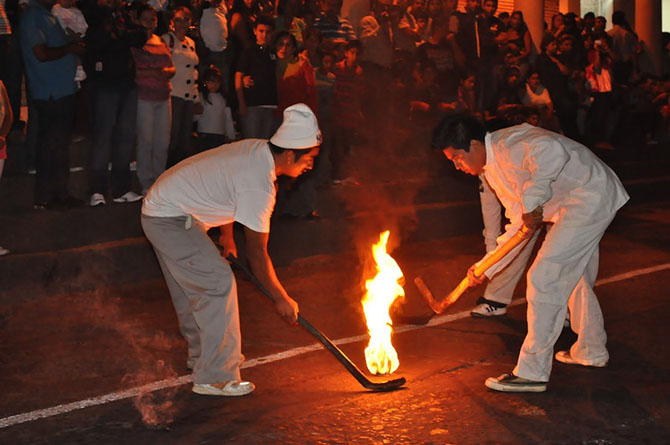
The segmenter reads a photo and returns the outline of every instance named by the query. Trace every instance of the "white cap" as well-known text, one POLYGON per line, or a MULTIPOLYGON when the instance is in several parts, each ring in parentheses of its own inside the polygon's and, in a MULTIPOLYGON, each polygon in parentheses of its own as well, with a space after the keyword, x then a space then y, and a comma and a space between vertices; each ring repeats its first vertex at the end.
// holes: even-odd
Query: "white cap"
POLYGON ((278 147, 288 149, 307 149, 321 144, 322 138, 316 117, 307 104, 299 103, 286 108, 283 113, 283 122, 269 141, 278 147))

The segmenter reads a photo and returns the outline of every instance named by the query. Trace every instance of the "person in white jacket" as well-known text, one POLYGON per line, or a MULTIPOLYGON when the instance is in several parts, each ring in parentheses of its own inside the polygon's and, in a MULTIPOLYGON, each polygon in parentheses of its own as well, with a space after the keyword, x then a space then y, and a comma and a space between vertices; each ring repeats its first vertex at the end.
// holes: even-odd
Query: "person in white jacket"
MULTIPOLYGON (((569 364, 600 367, 606 366, 609 359, 602 313, 593 289, 598 269, 600 240, 616 213, 630 199, 615 173, 583 145, 561 135, 527 124, 523 124, 488 133, 477 119, 469 115, 457 114, 445 118, 435 130, 432 143, 461 171, 474 175, 483 174, 505 208, 510 221, 497 241, 499 246, 512 237, 523 224, 534 229, 544 223, 550 224, 544 241, 528 273, 527 280, 527 308, 528 333, 522 345, 517 364, 512 373, 487 379, 485 383, 489 389, 507 392, 541 392, 546 390, 552 366, 553 347, 561 332, 568 306, 571 314, 571 328, 579 337, 569 350, 556 352, 556 360, 569 364)), ((504 269, 524 246, 520 245, 485 272, 485 277, 475 277, 473 264, 468 273, 470 285, 479 284, 504 269)))

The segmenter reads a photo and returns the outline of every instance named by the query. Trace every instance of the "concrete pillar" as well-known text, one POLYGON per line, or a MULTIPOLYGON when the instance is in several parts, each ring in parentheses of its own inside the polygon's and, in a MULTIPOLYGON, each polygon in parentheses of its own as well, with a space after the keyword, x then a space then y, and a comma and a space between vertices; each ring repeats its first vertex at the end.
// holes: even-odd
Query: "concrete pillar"
MULTIPOLYGON (((636 2, 635 0, 614 0, 612 7, 613 11, 620 10, 624 12, 627 19, 629 23, 633 26, 635 22, 635 18, 636 2)), ((612 16, 608 17, 608 21, 611 21, 611 17, 612 16)))
POLYGON ((544 30, 543 31, 544 21, 544 2, 536 0, 514 0, 514 9, 523 11, 524 19, 528 27, 537 54, 539 54, 544 30))
POLYGON ((649 72, 653 74, 660 75, 662 71, 661 22, 661 0, 636 0, 635 5, 635 18, 634 28, 638 35, 640 40, 644 42, 644 53, 640 58, 640 70, 644 72, 649 72))
POLYGON ((581 8, 581 0, 559 0, 559 11, 564 14, 570 12, 577 14, 577 16, 582 17, 581 8))

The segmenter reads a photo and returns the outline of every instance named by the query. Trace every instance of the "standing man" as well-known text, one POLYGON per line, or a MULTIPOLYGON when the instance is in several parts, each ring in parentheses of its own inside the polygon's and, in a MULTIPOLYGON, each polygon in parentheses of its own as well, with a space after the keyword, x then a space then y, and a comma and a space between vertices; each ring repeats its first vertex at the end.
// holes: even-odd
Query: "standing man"
POLYGON ((35 208, 42 209, 53 206, 71 206, 83 203, 68 194, 69 161, 69 148, 72 138, 76 107, 76 93, 78 88, 74 79, 78 61, 77 56, 84 56, 84 45, 81 41, 68 38, 51 10, 56 0, 33 0, 21 19, 21 47, 26 69, 29 91, 33 101, 38 123, 35 199, 35 208))
MULTIPOLYGON (((609 358, 602 313, 593 289, 598 270, 599 241, 618 210, 629 198, 617 176, 586 147, 565 137, 525 123, 486 134, 481 122, 470 116, 460 114, 445 118, 434 131, 433 143, 458 169, 473 175, 482 174, 501 201, 510 220, 505 232, 498 240, 498 247, 512 237, 523 224, 533 229, 544 222, 552 224, 529 272, 527 282, 528 332, 521 349, 517 364, 512 373, 486 379, 487 388, 505 392, 541 392, 546 390, 552 364, 553 347, 561 332, 568 307, 571 315, 571 327, 579 337, 569 350, 556 353, 556 360, 569 364, 600 367, 606 366, 609 358)), ((486 278, 492 277, 512 261, 523 247, 519 246, 485 272, 486 278)), ((473 266, 468 273, 471 286, 484 280, 474 277, 473 266)))
POLYGON ((282 174, 294 178, 311 169, 319 150, 321 135, 315 115, 305 104, 297 104, 285 109, 283 122, 270 140, 247 139, 206 151, 183 161, 162 174, 146 195, 142 210, 142 226, 147 237, 153 246, 166 281, 178 318, 181 332, 188 342, 188 366, 193 369, 193 392, 206 395, 239 396, 253 392, 254 384, 241 380, 239 368, 242 360, 236 283, 230 267, 206 233, 209 228, 221 225, 224 256, 238 254, 233 238, 233 222, 244 225, 247 257, 254 273, 274 298, 277 312, 293 325, 297 322, 298 305, 288 294, 279 281, 267 251, 271 215, 275 204, 275 179, 282 174))

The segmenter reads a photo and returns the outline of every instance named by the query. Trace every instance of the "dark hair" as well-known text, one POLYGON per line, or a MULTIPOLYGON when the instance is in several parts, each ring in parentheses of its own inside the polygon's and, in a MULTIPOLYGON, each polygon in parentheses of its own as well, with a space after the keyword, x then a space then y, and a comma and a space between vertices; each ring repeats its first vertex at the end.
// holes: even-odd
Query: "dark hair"
POLYGON ((502 20, 506 19, 510 17, 510 15, 509 13, 505 11, 506 12, 501 12, 498 16, 499 19, 502 20))
POLYGON ((275 22, 272 17, 266 15, 262 15, 257 18, 253 25, 253 29, 255 30, 259 25, 264 25, 269 26, 273 31, 275 26, 275 22))
POLYGON ((595 19, 595 14, 592 12, 587 12, 584 16, 583 18, 586 19, 590 18, 595 19))
POLYGON ((626 19, 624 11, 618 10, 613 12, 612 17, 612 23, 613 25, 617 25, 624 26, 626 22, 626 19))
MULTIPOLYGON (((205 71, 202 77, 201 90, 201 95, 206 102, 210 104, 212 103, 209 98, 210 93, 205 84, 205 82, 213 80, 218 80, 222 82, 223 78, 222 76, 222 72, 219 68, 214 65, 210 65, 205 71)), ((223 94, 223 84, 221 84, 217 93, 223 94)))
POLYGON ((291 55, 292 57, 296 57, 298 54, 298 50, 297 41, 294 35, 287 31, 281 31, 274 37, 273 45, 275 54, 277 50, 277 46, 281 39, 288 37, 292 43, 293 47, 293 51, 291 55))
POLYGON ((272 153, 272 154, 279 155, 283 154, 284 152, 291 151, 295 154, 294 160, 298 159, 304 154, 309 152, 311 150, 299 149, 291 149, 279 147, 268 140, 268 145, 272 153))
POLYGON ((465 113, 457 113, 445 117, 434 130, 431 144, 433 148, 441 150, 447 147, 451 147, 469 152, 471 140, 477 140, 483 142, 486 132, 485 128, 482 122, 472 115, 465 113))
POLYGON ((347 51, 353 48, 357 48, 361 53, 363 49, 360 40, 354 39, 355 40, 350 40, 345 43, 344 50, 347 51))
POLYGON ((158 16, 157 15, 157 10, 152 6, 147 4, 143 4, 137 8, 137 19, 139 20, 142 14, 147 11, 152 11, 154 15, 158 16))
POLYGON ((524 18, 523 12, 519 10, 514 10, 516 11, 513 11, 510 17, 510 18, 515 15, 519 16, 521 23, 520 21, 519 27, 517 31, 521 33, 522 35, 529 30, 528 29, 528 28, 524 18))
POLYGON ((545 35, 542 40, 540 48, 541 48, 541 52, 546 52, 546 50, 547 46, 551 43, 556 42, 556 38, 553 35, 549 34, 545 34, 545 35))

